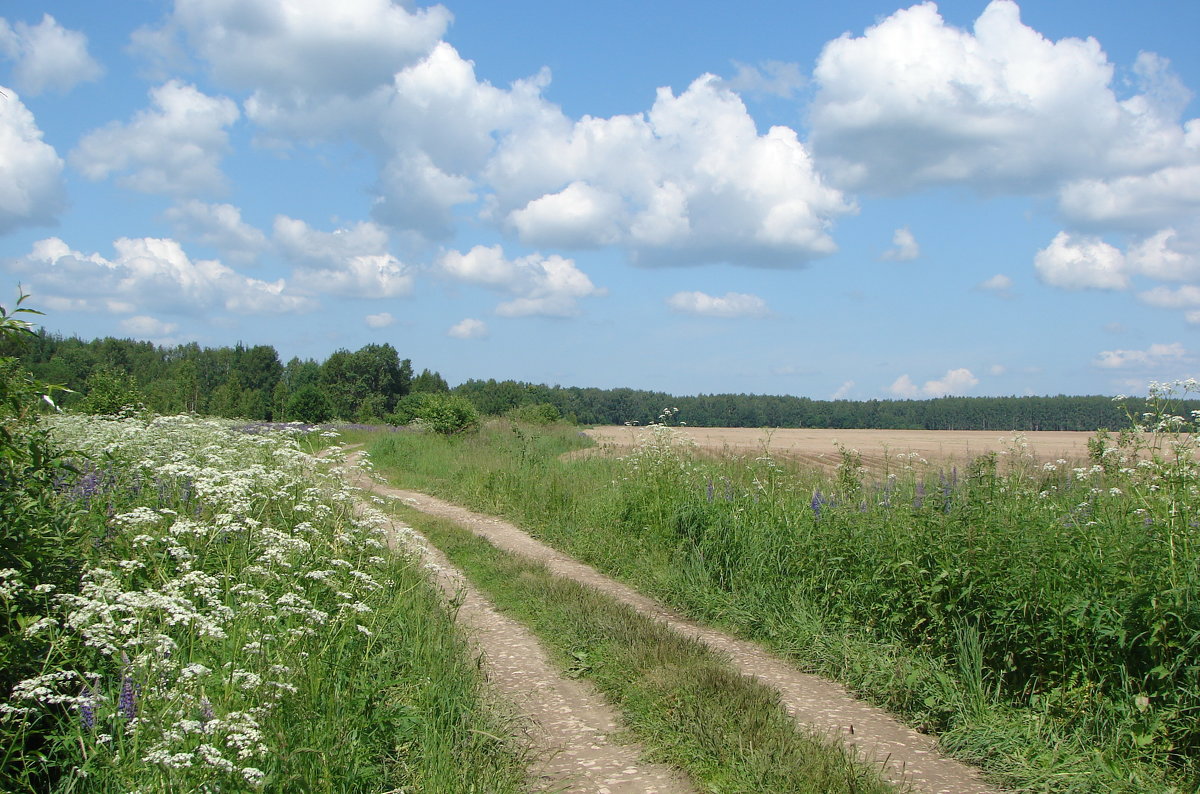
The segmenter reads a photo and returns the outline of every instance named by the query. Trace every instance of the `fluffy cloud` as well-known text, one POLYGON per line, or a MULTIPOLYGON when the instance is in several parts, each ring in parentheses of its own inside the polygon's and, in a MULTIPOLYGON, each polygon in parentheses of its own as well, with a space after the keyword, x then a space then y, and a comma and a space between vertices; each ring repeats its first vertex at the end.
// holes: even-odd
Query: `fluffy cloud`
POLYGON ((1138 295, 1139 301, 1149 305, 1169 309, 1184 310, 1184 318, 1187 323, 1194 325, 1200 325, 1200 286, 1189 284, 1172 289, 1164 286, 1160 286, 1143 292, 1138 295))
POLYGON ((89 179, 100 180, 114 173, 123 173, 117 184, 141 192, 182 196, 218 193, 225 188, 225 178, 220 169, 220 159, 229 149, 227 129, 240 116, 237 104, 228 98, 207 96, 190 85, 172 80, 150 91, 152 109, 140 110, 128 124, 113 122, 86 135, 71 155, 71 163, 89 179))
POLYGON ((1035 265, 1039 278, 1046 284, 1067 289, 1102 289, 1119 290, 1126 289, 1129 285, 1124 254, 1117 248, 1099 239, 1089 237, 1077 238, 1065 232, 1060 232, 1047 248, 1040 250, 1035 257, 1035 265))
POLYGON ((258 229, 243 222, 239 208, 229 204, 210 204, 195 200, 187 200, 168 209, 165 214, 175 227, 178 235, 186 239, 217 248, 224 256, 232 261, 247 263, 254 261, 270 246, 266 236, 258 229))
POLYGON ((103 67, 88 54, 86 36, 80 32, 64 29, 50 14, 44 14, 40 23, 34 26, 19 21, 12 25, 0 17, 0 53, 16 62, 13 71, 13 81, 20 90, 30 95, 37 95, 49 90, 65 92, 82 82, 98 80, 103 73, 103 67))
POLYGON ((148 339, 157 344, 170 344, 173 340, 172 336, 179 326, 175 323, 164 322, 148 315, 137 315, 123 320, 118 324, 121 331, 130 335, 135 338, 148 339))
POLYGON ((33 115, 15 95, 5 91, 7 96, 0 100, 0 235, 24 226, 50 224, 65 207, 65 188, 62 177, 63 163, 52 146, 45 143, 33 115))
POLYGON ((432 237, 448 237, 453 206, 476 200, 480 176, 496 148, 496 141, 513 130, 562 124, 561 114, 541 97, 541 90, 549 83, 548 71, 514 83, 508 91, 476 78, 473 64, 465 59, 450 45, 441 41, 422 59, 397 73, 389 90, 380 95, 379 143, 366 142, 375 147, 384 163, 377 186, 379 197, 373 213, 376 218, 391 225, 414 229, 432 237))
POLYGON ((749 294, 730 292, 721 297, 715 297, 698 291, 675 293, 667 299, 668 306, 673 310, 681 313, 724 318, 749 317, 761 317, 770 313, 766 304, 760 297, 749 294))
POLYGON ((388 311, 376 314, 369 314, 364 319, 367 326, 373 329, 378 329, 390 326, 395 323, 395 318, 388 311))
POLYGON ((489 330, 484 322, 473 318, 465 318, 450 328, 447 332, 450 337, 461 339, 480 339, 485 338, 489 335, 489 330))
MULTIPOLYGON (((648 113, 572 120, 541 95, 550 78, 547 70, 503 88, 478 79, 471 63, 440 38, 450 17, 441 6, 411 12, 386 0, 358 0, 338 4, 300 0, 281 6, 267 0, 180 0, 164 28, 138 34, 147 43, 182 42, 207 65, 220 85, 254 91, 244 104, 246 117, 281 144, 314 140, 354 140, 379 160, 372 217, 378 222, 435 239, 449 238, 461 207, 481 201, 483 217, 531 245, 573 248, 620 244, 639 264, 658 265, 722 262, 756 266, 796 266, 836 250, 829 232, 833 219, 855 209, 840 192, 824 184, 794 130, 776 126, 762 136, 737 94, 716 76, 704 75, 678 96, 662 88, 648 113)), ((743 69, 734 84, 787 94, 798 81, 795 66, 767 63, 758 70, 743 69)))
MULTIPOLYGON (((412 11, 390 0, 340 0, 334 4, 323 0, 292 0, 284 4, 273 0, 177 0, 166 24, 155 33, 159 42, 179 36, 205 61, 216 80, 232 88, 256 90, 279 100, 290 98, 302 103, 305 94, 361 94, 389 81, 395 72, 430 50, 444 32, 452 16, 442 5, 412 11)), ((149 30, 140 35, 154 39, 149 30)))
POLYGON ((115 257, 108 259, 97 253, 86 255, 72 250, 59 238, 48 238, 35 243, 30 255, 6 262, 6 269, 19 277, 54 310, 101 311, 130 314, 152 310, 191 314, 223 310, 236 314, 277 314, 301 312, 315 308, 315 301, 288 291, 285 280, 270 282, 248 278, 214 260, 191 260, 175 240, 152 238, 121 238, 114 242, 115 257))
POLYGON ((297 285, 317 293, 328 293, 347 297, 376 298, 405 296, 411 293, 414 279, 410 268, 387 251, 388 239, 386 231, 374 223, 362 222, 330 232, 314 230, 303 221, 280 215, 275 218, 273 237, 280 251, 292 261, 300 264, 293 275, 297 285))
POLYGON ((817 92, 810 112, 813 150, 842 185, 890 193, 932 184, 968 183, 985 190, 1025 190, 1052 187, 1074 179, 1101 178, 1145 172, 1175 162, 1184 133, 1177 120, 1182 106, 1177 85, 1161 60, 1149 55, 1140 58, 1137 70, 1141 93, 1120 101, 1112 89, 1113 67, 1095 39, 1050 41, 1021 22, 1017 5, 1009 0, 995 0, 986 7, 969 32, 946 25, 932 2, 897 11, 858 37, 846 35, 825 45, 814 72, 817 92))
POLYGON ((319 264, 336 265, 356 256, 384 254, 388 245, 388 236, 386 230, 372 222, 361 222, 329 232, 317 231, 301 220, 280 215, 275 218, 273 228, 273 238, 282 253, 292 261, 307 264, 319 264))
POLYGON ((892 240, 892 247, 883 254, 882 259, 894 261, 908 261, 917 258, 920 253, 920 246, 907 226, 895 230, 892 240))
POLYGON ((588 276, 577 268, 572 260, 555 255, 547 257, 535 254, 511 260, 505 258, 500 245, 489 247, 477 246, 464 254, 457 251, 447 251, 439 260, 438 271, 455 280, 478 284, 515 295, 513 299, 499 304, 496 309, 497 314, 508 317, 533 315, 556 316, 570 316, 578 313, 578 299, 607 295, 607 290, 595 287, 588 276))
POLYGON ((889 388, 890 392, 899 397, 909 399, 921 396, 934 398, 952 395, 960 395, 968 391, 979 383, 978 379, 968 368, 951 369, 940 379, 927 381, 923 386, 919 387, 912 381, 909 375, 905 374, 897 378, 889 388))
POLYGON ((595 247, 616 243, 620 238, 619 224, 624 214, 621 199, 616 195, 577 181, 572 183, 558 193, 545 195, 531 201, 523 208, 510 213, 509 220, 522 239, 536 239, 540 244, 563 247, 595 247))
POLYGON ((1116 350, 1102 351, 1093 363, 1096 367, 1112 369, 1137 368, 1142 369, 1180 363, 1190 357, 1188 352, 1180 342, 1166 344, 1152 344, 1147 350, 1116 350))
POLYGON ((390 254, 353 256, 334 268, 300 268, 293 273, 296 284, 316 294, 331 294, 345 297, 364 298, 389 298, 409 295, 413 287, 413 276, 408 266, 390 254))
POLYGON ((793 129, 777 125, 761 136, 740 98, 711 75, 704 75, 677 97, 667 88, 659 88, 654 106, 644 115, 585 118, 571 124, 560 117, 513 132, 503 142, 484 173, 495 192, 492 212, 514 227, 526 243, 581 247, 619 241, 639 265, 672 265, 723 262, 754 266, 793 267, 836 250, 828 231, 834 218, 855 210, 842 194, 824 183, 793 129))

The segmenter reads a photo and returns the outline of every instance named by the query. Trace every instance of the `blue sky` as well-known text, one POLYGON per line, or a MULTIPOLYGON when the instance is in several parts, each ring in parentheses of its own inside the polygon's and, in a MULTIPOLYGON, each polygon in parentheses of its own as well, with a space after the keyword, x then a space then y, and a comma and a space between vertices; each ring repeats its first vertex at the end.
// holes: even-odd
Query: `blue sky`
POLYGON ((1194 377, 1200 368, 1200 87, 1200 3, 964 0, 913 5, 878 2, 453 2, 429 6, 376 0, 144 0, 115 4, 49 1, 0 5, 0 264, 10 297, 22 283, 55 332, 215 345, 272 343, 286 361, 384 341, 453 382, 494 377, 567 385, 657 389, 678 394, 748 392, 859 399, 1012 394, 1143 394, 1149 381, 1194 377))

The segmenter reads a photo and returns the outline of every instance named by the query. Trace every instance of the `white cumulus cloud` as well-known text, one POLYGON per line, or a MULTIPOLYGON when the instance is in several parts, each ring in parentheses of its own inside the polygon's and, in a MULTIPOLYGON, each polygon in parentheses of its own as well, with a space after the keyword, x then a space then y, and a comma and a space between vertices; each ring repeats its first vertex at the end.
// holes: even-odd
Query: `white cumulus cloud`
POLYGON ((681 313, 724 318, 751 317, 763 317, 770 313, 764 300, 758 296, 742 293, 729 292, 720 297, 712 296, 700 291, 685 291, 673 294, 667 300, 668 306, 673 310, 681 313))
POLYGON ((1153 344, 1145 350, 1115 350, 1101 351, 1094 363, 1097 367, 1109 369, 1145 368, 1180 362, 1188 358, 1189 353, 1180 342, 1166 344, 1153 344))
POLYGON ((378 329, 390 326, 395 323, 395 318, 388 311, 376 314, 370 314, 365 316, 364 320, 367 326, 373 329, 378 329))
POLYGON ((452 16, 442 5, 413 10, 390 0, 288 0, 177 0, 165 25, 155 32, 161 37, 178 37, 203 59, 217 81, 232 88, 260 91, 272 97, 301 99, 305 94, 363 93, 389 81, 394 73, 429 51, 442 35, 452 16))
POLYGON ((608 291, 595 286, 587 275, 576 267, 574 261, 557 255, 545 256, 534 254, 514 259, 505 259, 501 246, 476 246, 466 253, 451 250, 442 255, 437 266, 439 272, 455 280, 478 284, 516 296, 498 305, 495 312, 502 316, 525 316, 529 315, 570 316, 578 313, 578 302, 581 298, 604 296, 608 291))
POLYGON ((890 193, 932 184, 966 183, 985 190, 1022 190, 1052 187, 1074 179, 1103 178, 1165 166, 1177 157, 1183 134, 1177 118, 1182 106, 1161 59, 1141 58, 1138 70, 1142 93, 1120 101, 1112 88, 1114 68, 1095 39, 1066 38, 1053 42, 1021 22, 1018 5, 1010 0, 992 0, 968 32, 946 24, 931 1, 897 11, 857 37, 845 35, 826 44, 813 73, 817 91, 810 113, 813 149, 843 185, 890 193))
POLYGON ((369 298, 401 297, 411 293, 414 282, 413 270, 387 251, 388 237, 386 230, 372 222, 360 222, 328 233, 314 229, 303 221, 280 215, 275 218, 273 238, 279 250, 298 266, 294 272, 296 284, 316 293, 324 292, 346 297, 369 298))
POLYGON ((715 262, 767 267, 797 266, 837 250, 829 232, 834 218, 856 210, 841 192, 825 184, 793 129, 777 125, 761 136, 740 98, 716 77, 705 74, 677 96, 668 88, 659 88, 654 105, 646 114, 582 119, 573 123, 553 112, 505 137, 484 173, 495 193, 491 212, 516 228, 522 240, 531 244, 583 247, 615 241, 626 248, 635 263, 646 265, 685 265, 715 262))
POLYGON ((1097 238, 1089 237, 1077 237, 1065 232, 1059 232, 1047 248, 1040 250, 1035 257, 1035 267, 1039 278, 1046 284, 1072 290, 1093 289, 1123 290, 1129 286, 1124 254, 1117 248, 1097 238))
POLYGON ((122 320, 119 324, 121 331, 136 338, 147 339, 158 344, 169 344, 172 339, 172 335, 179 327, 177 323, 165 322, 147 315, 137 315, 122 320))
POLYGON ((253 263, 270 245, 264 232, 242 221, 240 209, 230 204, 212 204, 191 199, 182 202, 168 209, 165 214, 175 227, 177 234, 187 240, 215 247, 227 258, 234 262, 253 263))
POLYGON ((489 333, 486 323, 480 320, 472 318, 465 318, 450 328, 447 332, 450 337, 461 339, 479 339, 486 338, 489 333))
POLYGON ((62 176, 63 162, 52 146, 46 143, 33 115, 14 93, 6 91, 6 96, 0 99, 0 235, 25 226, 45 225, 53 222, 66 206, 65 187, 62 176))
POLYGON ((30 286, 30 291, 46 298, 46 305, 53 309, 123 313, 158 311, 192 314, 223 310, 233 314, 279 314, 309 311, 317 305, 312 299, 292 292, 283 279, 272 282, 249 278, 214 260, 191 260, 176 240, 155 238, 121 238, 113 242, 115 254, 111 260, 97 253, 87 254, 75 251, 59 238, 48 238, 35 243, 30 255, 6 262, 6 268, 30 286))
POLYGON ((979 380, 969 369, 963 368, 948 370, 942 378, 926 381, 923 386, 918 387, 907 373, 898 377, 889 388, 890 392, 896 396, 908 399, 919 397, 926 397, 933 398, 963 394, 978 384, 979 380))
POLYGON ((892 248, 883 253, 883 259, 895 261, 907 261, 915 259, 920 255, 920 247, 910 229, 906 226, 895 230, 892 240, 892 248))
POLYGON ((227 130, 240 116, 237 104, 228 98, 207 96, 191 85, 172 80, 150 90, 151 108, 138 111, 129 123, 113 122, 84 136, 71 155, 71 163, 89 179, 102 180, 117 172, 119 185, 141 192, 189 197, 198 194, 220 193, 225 189, 226 179, 220 168, 220 160, 230 149, 227 130))
POLYGON ((50 89, 65 93, 80 83, 98 80, 104 74, 101 65, 88 54, 86 36, 81 32, 65 29, 50 14, 44 14, 42 19, 36 26, 19 21, 12 25, 0 17, 0 54, 15 61, 12 74, 15 85, 22 91, 30 95, 39 95, 50 89))

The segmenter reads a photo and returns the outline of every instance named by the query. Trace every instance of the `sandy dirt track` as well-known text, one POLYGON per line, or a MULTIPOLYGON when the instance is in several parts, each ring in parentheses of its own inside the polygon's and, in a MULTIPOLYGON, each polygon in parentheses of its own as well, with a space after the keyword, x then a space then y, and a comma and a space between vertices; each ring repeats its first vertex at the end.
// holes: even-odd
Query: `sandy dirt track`
MULTIPOLYGON (((766 447, 773 456, 792 458, 825 466, 836 466, 840 459, 837 443, 860 452, 865 465, 875 468, 882 465, 885 457, 916 453, 932 464, 962 464, 990 451, 1002 452, 1012 447, 1013 433, 986 431, 867 430, 728 428, 680 427, 673 429, 693 440, 702 450, 738 455, 759 455, 766 447)), ((1081 462, 1087 458, 1087 441, 1094 433, 1063 431, 1039 431, 1019 434, 1028 445, 1028 451, 1039 463, 1061 458, 1081 462)), ((602 446, 618 451, 632 447, 651 430, 645 427, 603 426, 584 431, 602 446)))
MULTIPOLYGON (((351 480, 366 491, 455 522, 506 551, 541 562, 554 573, 593 588, 728 656, 734 667, 776 689, 786 710, 802 725, 843 740, 865 760, 878 764, 885 778, 921 794, 993 794, 1000 790, 984 782, 978 770, 942 755, 932 738, 908 728, 884 711, 856 699, 839 684, 802 671, 756 644, 691 621, 651 598, 538 541, 508 521, 477 513, 426 494, 389 487, 360 473, 351 480)), ((535 750, 552 760, 534 774, 558 792, 681 792, 691 790, 684 778, 666 768, 638 761, 641 747, 613 745, 609 738, 621 719, 590 687, 564 677, 549 665, 539 643, 520 623, 502 617, 437 550, 408 527, 400 533, 434 564, 442 588, 467 594, 458 616, 482 652, 489 678, 536 727, 531 733, 535 750)))
MULTIPOLYGON (((529 791, 559 794, 691 794, 695 791, 685 775, 672 767, 644 761, 645 747, 625 737, 625 721, 590 682, 566 677, 554 666, 538 638, 522 623, 499 612, 442 553, 416 530, 394 521, 389 536, 393 547, 404 547, 420 556, 449 603, 455 604, 455 619, 468 635, 492 688, 519 715, 532 757, 529 791)), ((362 453, 351 453, 346 473, 351 483, 369 493, 398 500, 427 512, 459 519, 459 509, 423 495, 394 489, 373 480, 368 473, 354 466, 362 453)))

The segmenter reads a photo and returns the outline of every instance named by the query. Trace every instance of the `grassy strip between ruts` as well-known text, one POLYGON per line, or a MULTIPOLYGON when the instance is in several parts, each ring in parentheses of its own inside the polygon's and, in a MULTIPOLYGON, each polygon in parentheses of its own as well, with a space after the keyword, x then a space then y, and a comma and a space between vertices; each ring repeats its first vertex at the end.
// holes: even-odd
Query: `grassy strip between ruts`
POLYGON ((685 770, 702 789, 718 792, 880 792, 892 790, 868 764, 856 761, 838 742, 801 731, 784 711, 774 691, 736 671, 712 651, 600 593, 549 572, 544 566, 502 551, 448 520, 431 517, 397 504, 398 515, 440 548, 502 611, 516 616, 535 631, 568 674, 589 679, 621 709, 634 734, 648 746, 653 757, 685 770))

